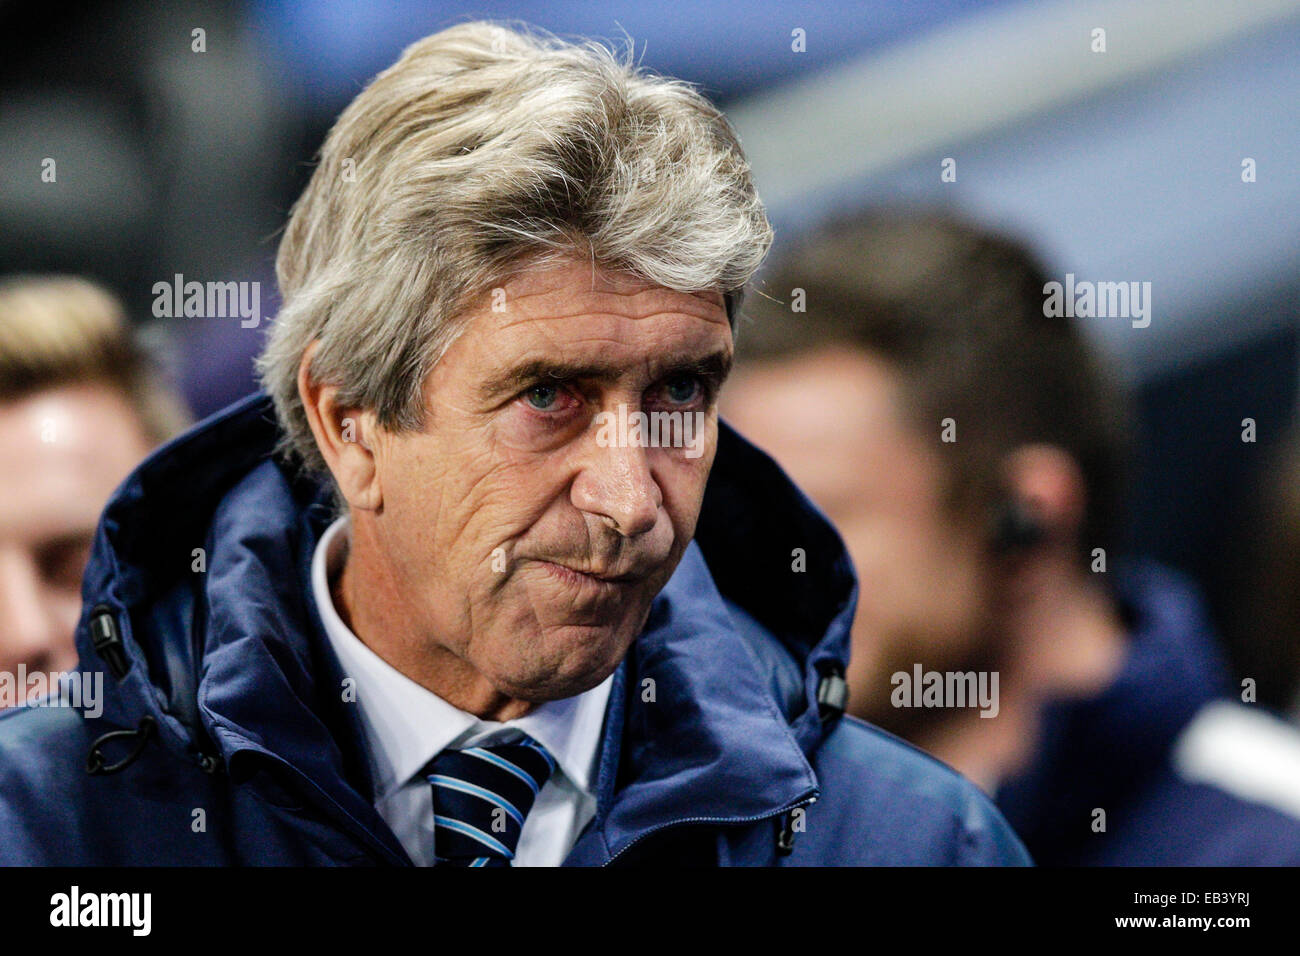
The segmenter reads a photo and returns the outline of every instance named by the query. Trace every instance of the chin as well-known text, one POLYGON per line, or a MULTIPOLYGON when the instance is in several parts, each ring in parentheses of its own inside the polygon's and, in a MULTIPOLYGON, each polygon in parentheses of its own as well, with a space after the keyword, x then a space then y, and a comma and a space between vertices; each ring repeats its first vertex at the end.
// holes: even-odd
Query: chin
MULTIPOLYGON (((507 672, 498 670, 493 681, 498 690, 511 697, 536 703, 576 696, 598 685, 616 669, 641 629, 625 620, 611 625, 564 625, 547 628, 531 636, 529 642, 531 654, 507 672)), ((520 646, 514 643, 510 650, 517 650, 520 646)))

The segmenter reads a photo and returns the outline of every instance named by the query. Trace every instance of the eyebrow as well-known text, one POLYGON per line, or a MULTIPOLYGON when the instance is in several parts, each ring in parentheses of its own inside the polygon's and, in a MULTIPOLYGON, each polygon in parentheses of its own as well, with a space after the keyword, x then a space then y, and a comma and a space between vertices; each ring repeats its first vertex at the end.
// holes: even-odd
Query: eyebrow
MULTIPOLYGON (((627 366, 604 363, 578 363, 547 359, 531 359, 514 366, 484 382, 479 389, 481 398, 488 400, 521 392, 530 386, 549 381, 583 381, 609 385, 627 372, 627 366)), ((652 363, 651 368, 655 380, 683 374, 693 374, 703 379, 716 390, 729 375, 733 362, 731 353, 719 350, 698 359, 671 359, 652 363)))

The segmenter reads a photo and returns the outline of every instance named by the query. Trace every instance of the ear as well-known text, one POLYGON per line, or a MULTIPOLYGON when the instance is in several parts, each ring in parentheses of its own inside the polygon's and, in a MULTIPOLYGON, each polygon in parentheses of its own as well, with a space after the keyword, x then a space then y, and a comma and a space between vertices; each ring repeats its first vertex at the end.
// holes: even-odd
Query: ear
POLYGON ((373 448, 379 430, 373 412, 339 405, 337 401, 338 387, 317 382, 310 374, 311 361, 319 345, 319 341, 313 341, 304 352, 298 371, 298 391, 317 445, 343 496, 351 509, 378 510, 382 505, 382 490, 373 448))
POLYGON ((1080 532, 1084 520, 1086 505, 1086 488, 1081 470, 1072 456, 1062 449, 1049 445, 1027 445, 1019 448, 1008 456, 1004 470, 1008 491, 1044 530, 1048 538, 1060 541, 1073 541, 1080 532))

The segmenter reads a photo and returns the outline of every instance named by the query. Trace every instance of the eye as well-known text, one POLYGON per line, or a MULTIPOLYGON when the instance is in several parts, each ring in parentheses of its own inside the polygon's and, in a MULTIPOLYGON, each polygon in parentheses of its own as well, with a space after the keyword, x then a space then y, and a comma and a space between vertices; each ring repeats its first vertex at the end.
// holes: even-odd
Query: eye
POLYGON ((694 400, 699 396, 702 386, 697 376, 684 374, 671 377, 665 383, 665 392, 669 400, 676 404, 685 404, 694 400))
POLYGON ((524 398, 530 406, 540 411, 546 411, 553 410, 560 395, 560 390, 558 386, 546 384, 536 384, 525 391, 524 398))
POLYGON ((80 587, 82 576, 89 559, 92 540, 90 535, 71 537, 50 542, 41 547, 38 554, 39 566, 43 577, 47 583, 54 587, 77 591, 80 587))

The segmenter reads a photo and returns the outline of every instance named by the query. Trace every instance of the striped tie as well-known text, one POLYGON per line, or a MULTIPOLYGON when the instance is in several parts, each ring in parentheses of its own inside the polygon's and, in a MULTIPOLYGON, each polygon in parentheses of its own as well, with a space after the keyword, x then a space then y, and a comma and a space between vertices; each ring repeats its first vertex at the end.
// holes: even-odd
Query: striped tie
POLYGON ((525 818, 539 792, 555 768, 555 760, 532 738, 525 736, 515 743, 443 751, 430 764, 427 778, 433 789, 435 855, 437 864, 478 867, 511 865, 525 818))

